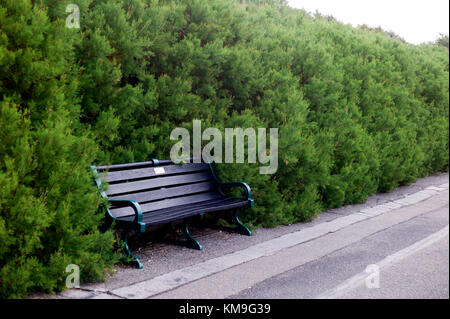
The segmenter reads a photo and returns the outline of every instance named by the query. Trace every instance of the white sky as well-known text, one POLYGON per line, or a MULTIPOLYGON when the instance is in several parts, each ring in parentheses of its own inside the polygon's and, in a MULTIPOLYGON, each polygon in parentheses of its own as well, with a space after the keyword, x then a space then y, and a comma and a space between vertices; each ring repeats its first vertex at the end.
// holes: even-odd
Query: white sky
POLYGON ((342 0, 288 0, 290 6, 296 8, 302 8, 309 12, 314 13, 316 10, 325 15, 332 15, 338 20, 345 23, 349 23, 354 26, 365 24, 375 27, 381 26, 384 30, 393 31, 408 42, 416 44, 430 41, 434 41, 438 38, 440 33, 449 34, 449 0, 342 0))

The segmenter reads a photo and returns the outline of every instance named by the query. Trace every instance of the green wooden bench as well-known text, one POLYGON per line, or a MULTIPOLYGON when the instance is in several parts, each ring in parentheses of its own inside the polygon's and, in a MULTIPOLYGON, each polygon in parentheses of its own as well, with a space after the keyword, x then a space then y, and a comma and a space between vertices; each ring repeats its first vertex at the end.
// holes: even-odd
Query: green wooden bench
POLYGON ((105 220, 108 228, 114 222, 120 232, 124 245, 123 252, 125 256, 133 258, 137 267, 142 269, 142 265, 137 257, 133 255, 128 246, 127 240, 130 233, 140 234, 152 227, 177 221, 182 221, 182 230, 186 239, 185 243, 188 247, 201 250, 203 246, 189 233, 189 219, 194 216, 219 211, 232 210, 232 220, 235 225, 234 231, 250 236, 252 235, 251 231, 239 221, 238 213, 240 208, 253 207, 254 203, 251 197, 251 189, 245 182, 221 183, 218 179, 211 164, 202 163, 175 164, 170 160, 155 160, 147 162, 134 163, 106 166, 90 166, 102 197, 108 200, 110 206, 106 208, 105 220), (230 197, 225 194, 224 189, 238 187, 245 191, 245 198, 230 197), (103 191, 102 181, 107 181, 109 186, 107 190, 103 191))

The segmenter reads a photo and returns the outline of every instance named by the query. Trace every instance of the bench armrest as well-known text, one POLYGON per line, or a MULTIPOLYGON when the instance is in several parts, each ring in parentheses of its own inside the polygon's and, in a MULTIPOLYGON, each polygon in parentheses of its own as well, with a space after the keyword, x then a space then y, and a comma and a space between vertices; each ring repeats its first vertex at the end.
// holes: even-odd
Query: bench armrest
POLYGON ((108 199, 109 203, 110 203, 117 207, 132 207, 135 213, 135 218, 134 222, 140 225, 141 229, 142 233, 143 232, 142 230, 143 228, 145 232, 145 226, 142 222, 143 215, 142 210, 140 206, 136 201, 130 200, 118 200, 108 199))
POLYGON ((249 185, 247 183, 243 182, 233 182, 229 183, 223 183, 219 184, 219 188, 222 192, 222 188, 229 188, 238 187, 243 189, 246 193, 247 198, 250 202, 252 208, 254 204, 254 203, 251 197, 251 189, 249 185))

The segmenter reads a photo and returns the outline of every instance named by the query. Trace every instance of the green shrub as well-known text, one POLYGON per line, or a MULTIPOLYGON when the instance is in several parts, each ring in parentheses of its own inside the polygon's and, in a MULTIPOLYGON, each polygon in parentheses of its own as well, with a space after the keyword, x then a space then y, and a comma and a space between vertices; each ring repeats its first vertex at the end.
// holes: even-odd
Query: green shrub
POLYGON ((70 264, 77 264, 80 268, 80 278, 82 282, 101 279, 105 276, 105 270, 110 269, 117 259, 112 247, 114 240, 111 232, 101 233, 97 229, 103 217, 97 211, 99 200, 91 178, 86 169, 97 151, 92 140, 82 135, 74 136, 71 123, 78 120, 76 115, 75 84, 70 77, 74 67, 71 59, 70 46, 66 44, 64 29, 50 23, 44 11, 24 0, 2 1, 0 12, 0 97, 0 182, 0 297, 16 298, 35 292, 55 292, 65 287, 66 267, 70 264))
POLYGON ((280 168, 275 176, 260 176, 257 165, 218 165, 218 171, 224 180, 247 179, 254 189, 257 206, 247 216, 247 221, 255 225, 273 226, 282 223, 309 220, 325 208, 360 202, 378 190, 387 191, 431 173, 448 169, 448 51, 436 45, 413 46, 378 30, 356 29, 320 15, 312 17, 301 10, 294 10, 277 1, 263 3, 239 1, 178 1, 117 0, 113 1, 93 1, 83 18, 86 25, 76 57, 81 67, 86 70, 81 78, 82 105, 82 122, 90 132, 97 130, 108 133, 96 134, 103 154, 98 160, 115 163, 168 157, 172 143, 169 139, 170 131, 179 126, 190 128, 194 119, 202 120, 203 127, 275 127, 280 129, 280 168))

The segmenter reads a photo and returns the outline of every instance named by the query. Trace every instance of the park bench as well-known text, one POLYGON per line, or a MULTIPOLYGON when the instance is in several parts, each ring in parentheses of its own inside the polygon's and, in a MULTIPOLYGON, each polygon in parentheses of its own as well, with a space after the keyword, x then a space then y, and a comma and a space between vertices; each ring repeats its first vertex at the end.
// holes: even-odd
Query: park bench
POLYGON ((235 226, 232 230, 245 235, 252 236, 251 231, 240 222, 238 215, 239 208, 252 207, 251 190, 245 182, 221 183, 218 179, 211 164, 205 163, 198 163, 176 164, 169 160, 154 160, 145 162, 105 166, 91 166, 98 187, 102 197, 110 203, 106 208, 105 221, 108 228, 114 223, 120 232, 121 238, 124 242, 123 251, 124 255, 133 259, 136 266, 142 269, 142 265, 137 257, 133 255, 128 246, 127 240, 130 233, 141 234, 152 227, 182 220, 182 231, 186 240, 184 244, 191 248, 201 250, 203 246, 189 233, 189 220, 194 216, 219 211, 232 210, 232 220, 235 226), (237 198, 226 195, 225 189, 240 187, 245 191, 245 198, 237 198), (104 180, 109 186, 105 192, 104 188, 104 180))

